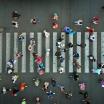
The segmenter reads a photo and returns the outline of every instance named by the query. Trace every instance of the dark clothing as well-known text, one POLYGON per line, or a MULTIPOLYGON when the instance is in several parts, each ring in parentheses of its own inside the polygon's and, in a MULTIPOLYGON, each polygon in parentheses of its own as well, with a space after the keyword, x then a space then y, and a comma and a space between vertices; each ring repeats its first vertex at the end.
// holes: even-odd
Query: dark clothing
POLYGON ((70 44, 69 42, 67 46, 70 48, 74 47, 73 46, 73 45, 70 41, 70 44))
POLYGON ((76 82, 79 78, 79 76, 75 70, 73 73, 73 77, 76 82))
POLYGON ((56 81, 53 79, 51 79, 51 83, 54 88, 56 85, 56 81))
POLYGON ((12 14, 12 18, 17 18, 18 19, 21 15, 16 12, 18 11, 13 11, 12 14))
POLYGON ((79 58, 79 54, 74 52, 73 57, 78 59, 79 58))
POLYGON ((86 46, 86 44, 77 44, 77 46, 79 46, 83 48, 87 47, 86 46))

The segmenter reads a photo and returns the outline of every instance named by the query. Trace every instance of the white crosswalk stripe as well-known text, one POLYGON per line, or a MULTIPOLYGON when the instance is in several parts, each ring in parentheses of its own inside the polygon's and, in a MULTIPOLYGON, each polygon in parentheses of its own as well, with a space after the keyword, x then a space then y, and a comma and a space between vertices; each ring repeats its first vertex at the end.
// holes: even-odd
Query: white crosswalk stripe
POLYGON ((45 71, 47 74, 50 70, 50 57, 49 53, 50 45, 50 32, 48 37, 45 37, 45 71))
MULTIPOLYGON (((81 47, 77 46, 77 53, 79 54, 79 58, 77 60, 79 65, 81 65, 81 47)), ((81 32, 77 32, 77 44, 81 44, 81 32)), ((79 67, 78 69, 77 67, 77 72, 80 73, 81 73, 81 67, 79 67)))
MULTIPOLYGON (((43 37, 41 32, 37 32, 36 34, 34 32, 30 32, 29 35, 30 38, 35 38, 35 35, 37 38, 36 46, 33 48, 37 48, 37 53, 38 55, 43 57, 45 61, 45 71, 46 73, 50 73, 50 71, 54 73, 57 73, 58 65, 57 60, 57 56, 56 58, 55 54, 57 50, 56 44, 57 40, 57 36, 58 34, 57 32, 53 32, 52 34, 53 40, 52 38, 53 44, 51 44, 50 40, 52 39, 50 38, 51 34, 49 33, 50 34, 49 37, 45 37, 45 42, 41 42, 43 41, 43 37), (52 50, 53 56, 50 56, 50 54, 47 55, 47 49, 50 49, 50 53, 52 50), (42 50, 45 48, 45 55, 42 56, 42 50), (50 68, 50 61, 52 64, 53 68, 50 68), (50 59, 50 58, 53 58, 53 64, 50 59), (45 45, 45 47, 43 47, 41 46, 45 45), (44 43, 46 44, 43 44, 44 43)), ((16 31, 14 34, 14 38, 13 43, 14 43, 13 48, 14 48, 12 54, 13 52, 13 56, 15 60, 16 58, 16 53, 19 51, 21 51, 23 55, 23 57, 21 59, 21 67, 18 66, 19 62, 18 58, 17 61, 14 66, 15 72, 17 72, 21 70, 22 73, 26 73, 26 71, 33 73, 34 71, 34 62, 33 57, 31 51, 29 55, 30 56, 28 60, 27 56, 28 46, 30 44, 26 44, 26 38, 27 33, 25 32, 22 33, 24 37, 24 38, 20 43, 22 46, 22 50, 19 50, 19 45, 17 37, 18 37, 18 33, 16 31), (29 63, 29 69, 26 69, 26 64, 29 63)), ((86 47, 84 49, 84 60, 83 58, 84 64, 84 73, 89 73, 89 61, 88 57, 89 53, 89 49, 90 43, 88 37, 89 37, 89 33, 87 32, 85 32, 85 41, 86 47)), ((64 69, 64 72, 66 72, 66 68, 67 69, 65 65, 68 64, 69 67, 68 68, 69 73, 73 72, 73 47, 71 48, 69 48, 68 55, 69 56, 68 61, 64 60, 61 64, 61 65, 64 69)), ((6 44, 6 48, 4 48, 6 52, 6 56, 5 63, 7 63, 10 58, 11 60, 11 50, 10 52, 12 41, 11 43, 11 38, 13 35, 12 33, 6 33, 6 38, 5 42, 6 44)), ((2 63, 3 65, 2 59, 3 51, 5 51, 1 49, 3 49, 3 33, 0 33, 0 73, 1 73, 6 69, 2 69, 2 63)), ((94 42, 93 40, 93 46, 92 44, 93 50, 92 55, 93 55, 96 60, 97 60, 97 32, 94 32, 95 40, 94 42)), ((101 63, 104 63, 104 32, 101 32, 101 63)), ((78 62, 80 66, 81 64, 81 57, 82 59, 81 47, 79 46, 76 47, 77 50, 76 50, 79 54, 79 59, 77 59, 78 62)), ((81 32, 77 32, 77 39, 76 43, 81 44, 81 32)), ((65 44, 66 42, 66 34, 63 32, 60 33, 60 34, 63 38, 64 36, 64 40, 62 40, 62 43, 65 44)), ((73 35, 69 35, 68 39, 68 43, 69 42, 73 43, 74 36, 73 35)), ((97 61, 93 63, 93 68, 96 69, 97 67, 97 61)), ((78 71, 76 72, 80 73, 82 72, 82 68, 80 68, 76 70, 78 71)), ((62 52, 62 57, 66 58, 65 57, 65 52, 62 52)))
POLYGON ((26 33, 24 32, 21 34, 24 36, 24 40, 22 42, 22 51, 23 55, 22 60, 22 71, 21 69, 22 73, 24 73, 26 72, 26 49, 27 51, 26 47, 27 49, 26 44, 26 33))
POLYGON ((89 36, 89 33, 87 32, 85 32, 85 42, 86 46, 84 50, 85 50, 85 58, 84 62, 85 66, 84 64, 85 68, 84 66, 85 70, 85 73, 88 73, 89 71, 89 62, 88 58, 89 52, 89 38, 88 40, 89 36))
POLYGON ((57 50, 56 44, 57 40, 57 32, 53 32, 53 72, 56 73, 57 71, 57 56, 56 58, 55 54, 57 50))
MULTIPOLYGON (((71 72, 72 74, 73 70, 73 47, 71 48, 69 48, 69 72, 71 72)), ((69 38, 69 43, 72 43, 73 45, 73 35, 70 35, 69 38)))
POLYGON ((42 54, 42 33, 40 32, 37 33, 37 39, 38 37, 37 42, 37 49, 38 47, 37 51, 38 49, 38 55, 41 56, 42 54))
MULTIPOLYGON (((67 35, 63 32, 61 32, 61 37, 64 37, 63 41, 62 39, 62 44, 65 45, 65 35, 67 35)), ((63 72, 65 72, 65 60, 62 62, 61 63, 62 68, 63 66, 63 72)), ((65 59, 65 52, 62 52, 62 57, 65 59)))
MULTIPOLYGON (((17 42, 18 33, 16 31, 14 34, 14 60, 16 58, 16 54, 18 51, 18 40, 17 42)), ((13 71, 18 72, 18 59, 17 62, 15 64, 14 68, 15 70, 13 71)))
MULTIPOLYGON (((33 56, 30 51, 30 71, 31 73, 34 72, 34 63, 33 56)), ((34 38, 34 32, 30 32, 30 39, 34 38)), ((33 50, 34 52, 34 49, 33 50)))
POLYGON ((97 32, 92 33, 94 34, 95 38, 95 40, 93 42, 93 55, 96 60, 94 63, 93 61, 93 69, 97 69, 97 36, 97 32))
MULTIPOLYGON (((101 32, 101 63, 104 63, 104 32, 101 32)), ((104 73, 104 68, 103 71, 104 73)))
POLYGON ((0 73, 2 73, 2 35, 4 34, 0 33, 0 73))
POLYGON ((10 44, 11 34, 10 33, 6 33, 6 63, 9 61, 10 57, 10 44))

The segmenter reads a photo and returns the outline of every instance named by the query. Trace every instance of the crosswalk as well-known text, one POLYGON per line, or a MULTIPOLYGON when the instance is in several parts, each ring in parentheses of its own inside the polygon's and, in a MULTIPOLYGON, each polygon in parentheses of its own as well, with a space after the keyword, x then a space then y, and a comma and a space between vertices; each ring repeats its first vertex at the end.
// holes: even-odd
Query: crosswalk
MULTIPOLYGON (((49 36, 47 37, 44 36, 44 33, 40 32, 34 33, 36 32, 32 32, 28 33, 24 32, 22 34, 24 37, 24 39, 19 43, 17 38, 19 34, 20 33, 15 32, 13 33, 0 33, 0 73, 6 72, 6 68, 3 68, 3 64, 8 62, 10 58, 11 59, 16 59, 16 62, 16 63, 14 66, 15 72, 27 73, 27 69, 29 73, 34 73, 35 70, 37 70, 34 66, 35 63, 34 62, 33 57, 31 52, 28 52, 28 47, 29 43, 27 37, 29 38, 33 38, 36 40, 36 44, 33 51, 35 51, 36 49, 38 55, 43 57, 45 66, 45 72, 48 73, 52 72, 53 73, 57 73, 58 71, 58 65, 57 58, 55 55, 55 54, 57 50, 56 43, 58 39, 58 36, 64 37, 64 40, 61 42, 66 45, 66 43, 70 42, 73 43, 74 43, 74 39, 75 37, 72 35, 66 36, 66 34, 64 32, 58 33, 57 32, 49 33, 49 36), (19 51, 21 51, 23 55, 24 56, 20 59, 22 60, 16 58, 16 53, 19 51), (49 48, 50 50, 50 54, 48 55, 46 55, 46 53, 49 48), (2 41, 5 40, 5 46, 2 41), (4 38, 3 35, 7 36, 5 37, 7 38, 3 39, 4 38), (13 41, 11 41, 11 38, 13 38, 13 41), (5 59, 3 59, 3 56, 5 56, 5 59), (13 49, 13 51, 10 50, 13 49), (7 48, 2 48, 5 47, 7 48), (65 41, 69 41, 67 42, 65 41), (4 52, 5 50, 5 54, 4 52), (12 44, 14 45, 11 45, 12 44)), ((81 34, 81 32, 77 32, 76 36, 76 41, 75 43, 81 44, 82 39, 82 35, 85 35, 84 44, 85 42, 86 46, 84 49, 84 58, 81 56, 83 56, 81 52, 82 52, 82 48, 79 46, 69 48, 68 52, 62 52, 62 56, 65 58, 68 58, 68 62, 66 59, 61 63, 61 67, 62 65, 65 73, 66 72, 72 73, 74 69, 73 64, 73 60, 74 62, 73 56, 74 48, 76 49, 76 50, 79 54, 79 59, 77 59, 78 62, 81 67, 77 69, 76 69, 78 73, 83 73, 81 72, 88 73, 90 72, 90 63, 88 57, 88 56, 90 53, 90 43, 88 37, 89 39, 89 33, 87 32, 84 33, 86 34, 81 34), (83 60, 84 66, 83 68, 81 64, 83 60), (66 55, 67 53, 67 57, 66 55)), ((101 45, 101 50, 97 50, 98 43, 97 38, 98 38, 97 33, 98 32, 94 32, 95 40, 92 45, 92 54, 95 58, 97 60, 97 53, 100 52, 101 56, 101 63, 104 63, 104 32, 101 32, 101 42, 99 42, 99 45, 101 45)), ((92 64, 92 69, 96 69, 97 67, 97 61, 92 64)))

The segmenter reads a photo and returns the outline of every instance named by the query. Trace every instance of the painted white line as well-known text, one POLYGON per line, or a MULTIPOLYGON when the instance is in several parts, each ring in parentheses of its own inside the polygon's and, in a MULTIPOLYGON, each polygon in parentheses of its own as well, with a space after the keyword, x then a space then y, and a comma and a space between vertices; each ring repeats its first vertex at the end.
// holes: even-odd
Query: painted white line
MULTIPOLYGON (((64 60, 61 64, 61 65, 63 68, 63 72, 65 72, 65 52, 62 52, 62 56, 64 59, 64 60)), ((64 37, 64 40, 62 40, 62 44, 65 44, 65 36, 66 36, 65 32, 61 32, 61 37, 64 37)))
MULTIPOLYGON (((101 32, 101 63, 104 63, 104 32, 101 32)), ((104 68, 102 69, 103 71, 104 73, 104 68)))
POLYGON ((45 60, 45 71, 47 74, 50 70, 50 55, 47 55, 48 51, 47 49, 50 49, 50 32, 48 37, 45 37, 45 47, 46 51, 45 60))
POLYGON ((53 32, 53 72, 56 73, 57 71, 57 56, 56 58, 55 54, 57 50, 56 44, 57 40, 57 32, 53 32))
POLYGON ((104 63, 104 55, 103 57, 104 53, 104 32, 101 32, 101 63, 104 63))
MULTIPOLYGON (((18 33, 16 31, 14 34, 14 59, 16 59, 16 54, 18 51, 18 42, 17 44, 18 33)), ((13 71, 18 72, 18 58, 14 66, 14 68, 15 70, 13 71)))
POLYGON ((11 34, 10 33, 6 33, 6 64, 9 60, 10 58, 10 42, 11 34))
MULTIPOLYGON (((69 72, 72 73, 73 71, 73 47, 71 48, 69 48, 69 72)), ((73 35, 69 35, 69 43, 70 41, 73 45, 73 35)))
MULTIPOLYGON (((34 67, 33 56, 31 52, 30 55, 30 71, 31 73, 34 72, 34 67)), ((30 38, 34 38, 34 32, 30 32, 30 38)))
POLYGON ((93 69, 96 69, 97 68, 97 32, 95 32, 93 33, 95 37, 95 41, 93 41, 93 55, 96 60, 94 63, 93 61, 93 69))
POLYGON ((22 73, 25 73, 26 71, 26 33, 25 32, 21 33, 23 34, 24 38, 22 41, 22 55, 23 53, 22 62, 22 73))
MULTIPOLYGON (((77 46, 77 51, 79 55, 79 59, 77 59, 77 60, 80 66, 81 64, 81 47, 77 46)), ((77 32, 77 44, 81 44, 81 32, 77 32)), ((77 67, 77 72, 80 73, 81 73, 81 68, 78 69, 77 67)))
POLYGON ((0 33, 0 73, 2 73, 2 35, 4 34, 0 33))
POLYGON ((85 62, 84 60, 85 64, 85 73, 89 73, 89 58, 88 60, 89 52, 89 38, 88 40, 89 36, 89 32, 85 32, 85 45, 86 43, 85 52, 85 62))
POLYGON ((37 36, 38 38, 37 42, 38 54, 40 57, 42 54, 42 33, 41 32, 37 32, 37 36))

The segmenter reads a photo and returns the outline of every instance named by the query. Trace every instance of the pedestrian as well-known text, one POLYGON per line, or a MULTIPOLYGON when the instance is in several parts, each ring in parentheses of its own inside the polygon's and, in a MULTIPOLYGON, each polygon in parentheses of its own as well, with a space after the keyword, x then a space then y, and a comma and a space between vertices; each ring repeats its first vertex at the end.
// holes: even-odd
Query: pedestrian
POLYGON ((63 93, 65 93, 65 87, 64 86, 60 86, 60 91, 63 93))
POLYGON ((57 13, 54 13, 52 19, 58 21, 59 16, 58 15, 57 13))
POLYGON ((57 22, 53 22, 52 25, 53 30, 54 29, 58 29, 59 28, 59 24, 57 22))
POLYGON ((31 44, 29 44, 28 49, 31 53, 32 52, 34 48, 33 47, 31 44))
POLYGON ((16 20, 17 19, 19 19, 21 15, 17 12, 19 11, 13 11, 12 14, 12 18, 16 20))
POLYGON ((78 25, 81 26, 83 22, 84 21, 80 19, 74 22, 76 24, 74 25, 78 25))
POLYGON ((19 76, 17 75, 13 75, 12 78, 12 83, 14 84, 17 80, 19 76))
POLYGON ((95 62, 96 60, 93 55, 90 54, 88 57, 91 62, 95 62))
POLYGON ((98 74, 99 76, 102 72, 102 69, 98 69, 97 67, 97 69, 93 69, 92 72, 98 74))
POLYGON ((79 83, 80 92, 81 91, 85 91, 86 87, 86 85, 83 81, 82 83, 79 83))
POLYGON ((51 78, 51 83, 54 88, 56 85, 56 80, 53 78, 51 78))
POLYGON ((17 52, 16 55, 17 58, 21 58, 23 56, 22 52, 17 52))
POLYGON ((24 97, 21 102, 21 104, 27 104, 26 99, 24 97))
POLYGON ((70 42, 66 45, 70 48, 74 47, 72 46, 74 45, 70 42))
POLYGON ((82 68, 81 67, 81 66, 77 60, 75 58, 73 61, 73 65, 78 69, 82 68))
POLYGON ((73 71, 73 77, 75 81, 79 80, 79 74, 75 71, 73 71))
POLYGON ((43 88, 42 88, 45 92, 47 90, 49 86, 49 82, 44 82, 43 88))
POLYGON ((23 34, 21 34, 18 36, 18 40, 22 41, 24 38, 23 34))
POLYGON ((94 24, 98 24, 99 22, 99 17, 98 16, 94 16, 92 19, 92 23, 94 24))
POLYGON ((73 56, 75 59, 79 59, 79 53, 75 52, 73 52, 73 56))
POLYGON ((7 92, 7 91, 6 87, 3 87, 1 92, 4 94, 8 93, 7 92))
POLYGON ((65 92, 65 97, 67 98, 71 98, 72 96, 72 92, 65 92))
POLYGON ((93 34, 92 33, 89 37, 90 42, 96 41, 95 40, 95 35, 93 34))
POLYGON ((16 21, 12 21, 12 26, 16 28, 20 27, 19 26, 18 22, 16 21))
POLYGON ((50 99, 51 96, 51 99, 54 94, 55 96, 55 93, 50 90, 51 91, 45 93, 47 94, 50 99))
POLYGON ((7 63, 7 67, 11 69, 14 67, 13 59, 10 59, 7 63))
POLYGON ((55 56, 59 57, 60 59, 61 55, 61 51, 57 50, 55 54, 55 56))
POLYGON ((91 34, 93 34, 94 30, 94 28, 90 27, 86 27, 88 33, 89 32, 91 34))
POLYGON ((38 18, 35 17, 30 20, 30 21, 32 24, 36 24, 40 22, 38 19, 38 18))
POLYGON ((12 97, 13 96, 17 96, 17 95, 19 91, 19 89, 15 87, 11 89, 10 89, 12 97))
POLYGON ((77 43, 76 45, 81 47, 84 48, 86 47, 86 44, 84 43, 79 44, 77 43))
POLYGON ((19 91, 23 91, 27 86, 28 85, 24 82, 21 82, 19 85, 19 91))
POLYGON ((30 41, 30 45, 35 46, 36 44, 34 43, 36 43, 34 38, 31 38, 30 41))
POLYGON ((43 32, 46 38, 48 38, 50 34, 48 34, 50 33, 45 30, 43 30, 43 32))
POLYGON ((14 70, 14 68, 7 67, 7 73, 9 74, 13 74, 14 70))
POLYGON ((66 59, 62 56, 61 55, 59 59, 60 63, 61 63, 66 59))
POLYGON ((63 66, 60 66, 58 70, 58 71, 60 74, 64 73, 64 70, 63 66))
POLYGON ((33 79, 35 86, 39 86, 40 82, 39 78, 35 78, 37 79, 33 79))
POLYGON ((36 97, 36 104, 40 104, 40 97, 36 97))

